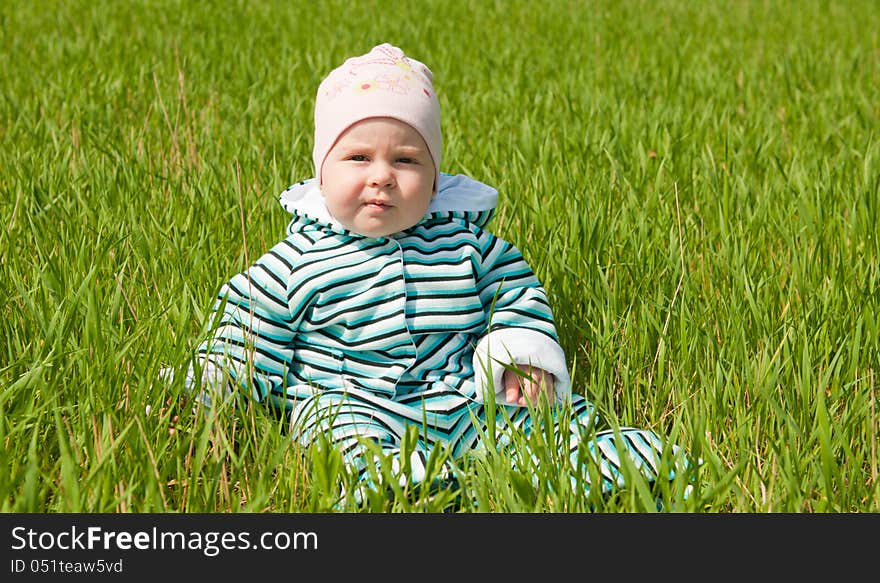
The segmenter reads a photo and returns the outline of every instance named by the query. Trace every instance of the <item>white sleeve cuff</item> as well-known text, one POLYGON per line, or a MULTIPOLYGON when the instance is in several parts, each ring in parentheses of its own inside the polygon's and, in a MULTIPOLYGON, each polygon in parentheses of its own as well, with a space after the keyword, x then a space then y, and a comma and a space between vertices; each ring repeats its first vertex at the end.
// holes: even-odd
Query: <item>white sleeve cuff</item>
POLYGON ((486 396, 493 386, 496 402, 500 404, 506 403, 502 378, 506 365, 531 365, 542 369, 555 377, 554 387, 557 401, 567 401, 571 393, 571 381, 563 351, 560 345, 544 334, 533 330, 518 328, 504 328, 491 332, 483 337, 476 346, 473 361, 475 374, 476 398, 477 402, 484 402, 486 396))
MULTIPOLYGON (((214 404, 219 403, 229 398, 234 393, 226 368, 220 366, 207 357, 199 362, 202 368, 200 384, 196 382, 194 367, 190 364, 184 377, 183 384, 184 393, 191 398, 209 408, 214 404)), ((166 367, 159 370, 159 378, 168 387, 172 386, 176 371, 171 367, 166 367)))

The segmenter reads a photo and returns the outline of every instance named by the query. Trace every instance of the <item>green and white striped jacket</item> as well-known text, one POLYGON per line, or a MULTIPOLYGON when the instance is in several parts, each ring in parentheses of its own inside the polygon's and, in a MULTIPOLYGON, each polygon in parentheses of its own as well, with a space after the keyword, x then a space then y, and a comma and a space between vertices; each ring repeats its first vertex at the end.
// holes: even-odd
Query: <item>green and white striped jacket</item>
POLYGON ((562 348, 558 342, 551 311, 543 288, 517 248, 483 229, 495 210, 498 194, 495 189, 462 175, 442 174, 438 190, 425 217, 412 228, 386 237, 370 238, 346 230, 329 215, 315 180, 302 181, 281 194, 280 202, 293 216, 284 239, 221 288, 214 308, 220 324, 198 350, 204 386, 217 388, 221 379, 231 378, 255 399, 290 411, 296 402, 326 388, 358 388, 393 400, 439 390, 465 400, 482 401, 489 386, 503 399, 503 364, 534 364, 555 375, 557 399, 564 400, 571 394, 571 384, 562 348))

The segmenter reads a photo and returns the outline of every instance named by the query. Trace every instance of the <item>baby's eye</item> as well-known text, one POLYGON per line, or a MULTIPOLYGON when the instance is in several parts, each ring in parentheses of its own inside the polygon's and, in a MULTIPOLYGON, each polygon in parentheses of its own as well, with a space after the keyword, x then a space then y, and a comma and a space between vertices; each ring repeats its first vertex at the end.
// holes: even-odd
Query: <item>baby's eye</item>
POLYGON ((349 157, 349 160, 360 162, 366 161, 368 160, 367 156, 360 154, 354 154, 349 157))
POLYGON ((404 164, 416 164, 417 162, 418 161, 414 158, 406 157, 400 157, 402 158, 398 158, 398 162, 404 164))

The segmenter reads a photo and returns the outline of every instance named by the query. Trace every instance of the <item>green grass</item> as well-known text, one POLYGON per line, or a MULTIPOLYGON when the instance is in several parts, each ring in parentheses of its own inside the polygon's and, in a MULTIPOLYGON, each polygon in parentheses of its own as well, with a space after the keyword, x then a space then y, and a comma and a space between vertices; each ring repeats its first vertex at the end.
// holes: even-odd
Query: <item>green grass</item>
MULTIPOLYGON (((332 447, 299 452, 275 420, 256 408, 213 423, 177 403, 181 388, 157 380, 162 366, 184 367, 198 339, 210 327, 210 307, 218 287, 281 237, 288 217, 275 200, 282 188, 311 174, 312 104, 318 82, 332 67, 382 41, 392 42, 432 67, 444 114, 444 171, 465 173, 499 188, 502 200, 493 231, 518 244, 548 290, 577 390, 595 403, 605 424, 651 428, 704 460, 695 494, 684 502, 674 488, 661 494, 669 509, 697 512, 879 512, 880 276, 877 229, 880 218, 880 12, 873 0, 738 1, 354 2, 48 2, 0 2, 0 442, 0 509, 7 512, 308 511, 333 509, 335 488, 347 480, 332 447)), ((506 456, 476 456, 462 466, 462 495, 483 511, 652 511, 653 498, 639 482, 611 500, 590 499, 568 488, 551 438, 537 433, 525 446, 537 452, 539 465, 512 470, 506 456)), ((395 491, 391 497, 370 499, 366 511, 438 511, 449 497, 395 491)))

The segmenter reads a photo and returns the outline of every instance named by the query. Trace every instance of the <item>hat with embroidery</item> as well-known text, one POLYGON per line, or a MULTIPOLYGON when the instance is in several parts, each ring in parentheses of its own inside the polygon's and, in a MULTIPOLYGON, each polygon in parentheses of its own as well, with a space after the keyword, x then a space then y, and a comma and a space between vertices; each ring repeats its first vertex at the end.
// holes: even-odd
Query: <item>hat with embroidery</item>
POLYGON ((433 159, 435 170, 435 192, 439 181, 439 173, 442 145, 439 102, 434 91, 432 73, 426 65, 407 56, 397 47, 385 43, 375 47, 367 54, 347 59, 342 65, 329 73, 319 86, 315 103, 315 133, 313 154, 316 176, 320 185, 322 165, 327 155, 341 135, 352 125, 364 119, 379 117, 394 118, 411 126, 422 136, 433 159))

